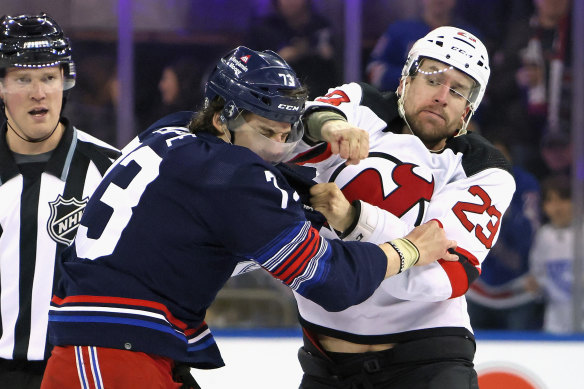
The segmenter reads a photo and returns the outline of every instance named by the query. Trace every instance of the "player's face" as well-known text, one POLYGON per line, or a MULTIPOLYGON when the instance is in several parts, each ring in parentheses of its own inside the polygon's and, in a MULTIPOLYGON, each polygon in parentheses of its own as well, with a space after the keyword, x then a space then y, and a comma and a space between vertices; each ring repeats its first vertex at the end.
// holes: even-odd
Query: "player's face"
POLYGON ((472 79, 463 73, 441 62, 429 59, 424 59, 415 77, 407 78, 404 94, 404 107, 407 120, 414 134, 420 138, 429 149, 438 150, 443 148, 446 139, 454 135, 457 129, 462 127, 464 117, 468 110, 468 98, 474 83, 472 79))
POLYGON ((277 122, 252 113, 249 113, 245 118, 247 125, 256 132, 273 141, 282 143, 286 141, 291 131, 291 124, 284 122, 277 122))
POLYGON ((246 147, 268 162, 276 163, 285 160, 290 153, 301 138, 303 133, 302 126, 295 125, 294 128, 290 123, 282 122, 277 122, 255 114, 247 112, 226 125, 234 133, 232 141, 236 145, 246 147))
POLYGON ((247 113, 244 117, 233 130, 235 137, 234 142, 235 144, 249 148, 265 160, 271 162, 277 162, 281 160, 282 156, 289 152, 289 148, 294 145, 286 142, 292 131, 292 127, 290 123, 274 121, 252 113, 247 113))
MULTIPOLYGON (((42 138, 51 133, 58 124, 62 105, 63 89, 63 73, 59 65, 40 69, 17 68, 7 68, 5 77, 0 82, 0 96, 4 102, 8 121, 14 131, 25 138, 34 139, 42 138)), ((16 139, 16 135, 9 131, 8 134, 16 139)))

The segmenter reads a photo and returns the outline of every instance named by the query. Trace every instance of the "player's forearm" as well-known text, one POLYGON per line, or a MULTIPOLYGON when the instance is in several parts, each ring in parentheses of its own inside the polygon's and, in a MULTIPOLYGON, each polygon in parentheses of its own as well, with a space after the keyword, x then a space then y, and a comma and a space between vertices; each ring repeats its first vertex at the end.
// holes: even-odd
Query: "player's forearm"
POLYGON ((309 139, 313 141, 323 141, 326 139, 323 135, 323 127, 334 125, 333 121, 341 121, 346 123, 346 120, 344 116, 332 109, 325 109, 309 113, 305 122, 306 126, 306 132, 309 139))

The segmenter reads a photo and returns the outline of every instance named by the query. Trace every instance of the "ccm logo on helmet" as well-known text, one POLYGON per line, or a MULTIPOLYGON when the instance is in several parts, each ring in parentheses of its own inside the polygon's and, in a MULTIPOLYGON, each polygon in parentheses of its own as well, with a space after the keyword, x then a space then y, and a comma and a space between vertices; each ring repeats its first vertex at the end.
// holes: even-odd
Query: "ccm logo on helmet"
POLYGON ((297 106, 282 104, 280 104, 279 103, 278 108, 281 109, 292 111, 298 111, 299 109, 299 107, 297 106))
POLYGON ((468 58, 472 58, 473 56, 474 55, 470 54, 464 50, 459 48, 455 46, 452 46, 451 49, 452 50, 456 51, 468 57, 468 58))

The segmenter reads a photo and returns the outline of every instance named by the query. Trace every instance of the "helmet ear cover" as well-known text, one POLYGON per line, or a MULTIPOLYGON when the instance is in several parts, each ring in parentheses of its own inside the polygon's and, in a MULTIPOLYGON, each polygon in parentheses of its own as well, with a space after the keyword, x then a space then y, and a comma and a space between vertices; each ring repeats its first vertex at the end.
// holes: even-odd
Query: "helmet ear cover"
POLYGON ((240 111, 233 101, 228 101, 230 102, 225 103, 223 110, 222 110, 219 118, 222 123, 225 123, 230 120, 233 119, 239 115, 240 111))
POLYGON ((44 13, 37 15, 21 15, 13 17, 6 15, 0 19, 0 68, 4 73, 6 68, 14 67, 21 68, 42 68, 60 65, 64 73, 64 90, 70 89, 75 85, 76 73, 75 65, 71 58, 71 49, 70 42, 54 19, 44 13))

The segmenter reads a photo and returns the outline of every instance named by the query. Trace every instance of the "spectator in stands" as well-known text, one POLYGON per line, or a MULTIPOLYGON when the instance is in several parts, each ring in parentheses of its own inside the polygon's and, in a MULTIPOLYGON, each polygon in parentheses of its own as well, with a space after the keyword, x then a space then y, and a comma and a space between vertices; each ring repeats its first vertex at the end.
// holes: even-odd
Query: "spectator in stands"
POLYGON ((115 57, 99 53, 87 56, 78 61, 78 71, 82 75, 78 77, 77 88, 71 91, 71 98, 65 109, 68 115, 76 127, 110 144, 116 144, 116 106, 118 95, 118 86, 115 68, 115 57))
POLYGON ((516 0, 512 1, 504 0, 458 0, 454 11, 455 15, 466 21, 480 30, 483 35, 482 40, 489 52, 494 54, 502 45, 507 35, 508 28, 519 19, 523 19, 530 16, 533 11, 533 0, 516 0))
MULTIPOLYGON (((482 265, 481 275, 471 286, 466 295, 469 314, 473 328, 483 329, 534 330, 541 328, 541 306, 539 294, 527 288, 529 276, 529 253, 535 232, 540 226, 540 190, 537 178, 519 166, 512 164, 512 171, 516 184, 516 189, 509 207, 505 213, 498 241, 489 253, 482 265)), ((503 139, 493 139, 493 144, 511 161, 508 146, 503 139)))
POLYGON ((332 38, 333 34, 330 22, 315 10, 311 0, 272 0, 274 12, 265 16, 253 18, 250 24, 250 31, 247 41, 247 45, 257 50, 274 50, 285 60, 289 63, 309 89, 310 97, 314 98, 325 94, 329 86, 340 84, 339 70, 336 65, 340 62, 335 60, 335 50, 332 38))
POLYGON ((454 26, 467 30, 480 38, 481 34, 477 30, 464 21, 454 15, 454 8, 457 0, 422 0, 422 8, 421 15, 414 19, 400 20, 391 24, 377 42, 371 55, 371 60, 366 69, 368 81, 379 89, 385 91, 395 91, 399 82, 403 65, 410 49, 414 42, 426 35, 430 31, 438 27, 447 25, 454 26))
POLYGON ((203 89, 202 80, 204 66, 194 59, 193 58, 180 58, 164 66, 158 83, 159 101, 152 109, 142 115, 141 124, 141 128, 145 128, 160 118, 172 113, 180 111, 190 111, 196 109, 196 104, 202 100, 203 89))
POLYGON ((503 118, 514 130, 508 134, 510 141, 513 145, 512 152, 515 162, 542 177, 542 171, 535 171, 535 166, 541 166, 541 157, 539 151, 543 132, 547 128, 549 132, 558 132, 562 121, 570 122, 571 76, 571 61, 570 0, 534 0, 535 10, 532 15, 511 25, 503 46, 492 66, 493 74, 489 95, 490 105, 489 112, 485 111, 485 117, 497 121, 503 118))
POLYGON ((530 254, 531 273, 534 279, 533 288, 541 288, 545 293, 546 301, 543 328, 546 331, 554 333, 566 333, 573 332, 572 286, 574 277, 572 266, 574 259, 574 244, 573 209, 570 178, 565 175, 552 175, 542 181, 542 197, 543 211, 549 221, 538 230, 530 254))
POLYGON ((543 162, 546 175, 557 174, 564 174, 569 175, 571 171, 572 161, 572 148, 569 129, 566 129, 564 124, 563 128, 555 132, 544 132, 541 144, 541 155, 543 162))

